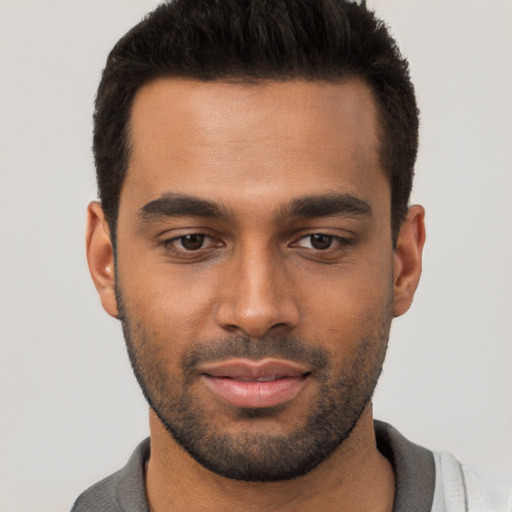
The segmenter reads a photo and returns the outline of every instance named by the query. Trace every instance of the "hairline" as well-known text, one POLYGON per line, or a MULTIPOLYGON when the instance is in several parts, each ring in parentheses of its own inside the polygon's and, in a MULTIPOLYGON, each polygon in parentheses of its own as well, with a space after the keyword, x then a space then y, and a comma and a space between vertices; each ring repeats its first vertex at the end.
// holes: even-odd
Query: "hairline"
MULTIPOLYGON (((107 218, 111 234, 113 245, 116 246, 117 225, 122 193, 127 176, 133 151, 133 134, 132 125, 134 104, 141 90, 157 82, 169 80, 200 83, 218 83, 228 85, 239 85, 251 88, 267 84, 283 84, 297 82, 312 82, 341 85, 350 82, 358 82, 368 88, 375 106, 376 118, 376 134, 379 144, 378 152, 379 166, 390 186, 390 201, 391 237, 395 246, 397 234, 393 229, 393 196, 392 171, 386 168, 384 147, 386 138, 385 119, 385 110, 379 99, 373 86, 362 74, 352 70, 347 70, 344 74, 316 76, 312 74, 302 74, 267 76, 263 74, 261 76, 248 74, 228 75, 216 77, 209 79, 203 79, 182 74, 165 73, 160 75, 152 76, 138 85, 132 94, 130 104, 126 111, 127 116, 122 135, 123 151, 123 176, 120 185, 115 218, 107 218)), ((400 224, 404 220, 400 218, 400 224)))

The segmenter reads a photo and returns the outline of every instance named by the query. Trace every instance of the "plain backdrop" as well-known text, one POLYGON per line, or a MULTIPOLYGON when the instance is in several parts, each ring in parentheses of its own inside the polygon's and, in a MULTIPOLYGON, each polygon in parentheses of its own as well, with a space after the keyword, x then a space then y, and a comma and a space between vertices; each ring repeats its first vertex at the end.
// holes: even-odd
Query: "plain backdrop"
MULTIPOLYGON (((122 466, 137 443, 147 434, 147 407, 129 368, 120 326, 103 312, 86 268, 83 239, 86 203, 96 194, 90 144, 93 97, 108 52, 117 39, 157 4, 152 0, 0 0, 0 400, 1 422, 0 461, 0 510, 4 512, 65 511, 84 488, 122 466)), ((468 463, 512 471, 512 126, 512 0, 369 0, 368 4, 386 19, 410 62, 422 114, 421 142, 413 200, 426 206, 428 235, 423 278, 412 310, 394 323, 387 362, 375 398, 375 416, 390 422, 412 440, 433 449, 451 451, 468 463)))

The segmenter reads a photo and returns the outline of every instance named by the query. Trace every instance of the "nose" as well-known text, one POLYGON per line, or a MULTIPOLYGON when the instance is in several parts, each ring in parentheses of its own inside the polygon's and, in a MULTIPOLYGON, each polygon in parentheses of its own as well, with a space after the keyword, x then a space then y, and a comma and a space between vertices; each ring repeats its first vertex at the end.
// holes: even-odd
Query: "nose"
POLYGON ((271 250, 259 249, 253 247, 238 251, 241 252, 227 268, 224 274, 216 310, 216 321, 219 326, 230 333, 243 334, 254 338, 261 337, 272 332, 291 331, 298 325, 300 317, 300 311, 294 295, 294 287, 285 268, 285 263, 280 261, 279 257, 271 254, 271 250))

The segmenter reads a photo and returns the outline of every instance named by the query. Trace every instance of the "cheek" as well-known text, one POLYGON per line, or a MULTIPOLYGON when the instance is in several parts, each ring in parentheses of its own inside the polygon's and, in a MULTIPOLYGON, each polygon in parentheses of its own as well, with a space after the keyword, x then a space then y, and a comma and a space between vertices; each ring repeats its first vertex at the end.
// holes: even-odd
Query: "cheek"
POLYGON ((391 310, 393 293, 392 268, 392 258, 385 259, 376 257, 363 262, 363 258, 349 268, 332 269, 331 276, 321 276, 311 280, 309 288, 305 282, 308 292, 304 294, 306 306, 303 310, 303 326, 306 331, 304 335, 313 341, 328 343, 334 354, 345 354, 360 342, 370 338, 375 340, 387 337, 392 316, 391 310))
POLYGON ((178 271, 167 264, 160 262, 137 261, 131 258, 130 264, 120 258, 118 271, 119 285, 122 291, 123 301, 127 313, 131 318, 136 319, 143 325, 151 329, 156 340, 172 340, 175 345, 180 345, 180 340, 197 338, 201 330, 211 316, 215 286, 212 276, 207 277, 204 272, 191 272, 187 265, 183 266, 183 271, 178 271))
MULTIPOLYGON (((284 286, 278 288, 287 294, 286 300, 295 302, 300 312, 301 320, 296 333, 312 343, 328 345, 331 350, 345 351, 358 340, 375 333, 387 320, 392 291, 392 252, 388 250, 389 258, 383 257, 384 240, 380 244, 372 243, 357 251, 340 264, 330 265, 284 260, 279 268, 281 276, 286 275, 284 286)), ((118 282, 121 288, 126 309, 128 314, 152 331, 155 340, 165 343, 172 341, 177 350, 185 351, 187 342, 222 336, 226 334, 215 322, 215 312, 222 298, 230 274, 229 265, 200 266, 192 264, 172 265, 162 257, 148 251, 147 247, 125 244, 120 239, 118 265, 118 282)))

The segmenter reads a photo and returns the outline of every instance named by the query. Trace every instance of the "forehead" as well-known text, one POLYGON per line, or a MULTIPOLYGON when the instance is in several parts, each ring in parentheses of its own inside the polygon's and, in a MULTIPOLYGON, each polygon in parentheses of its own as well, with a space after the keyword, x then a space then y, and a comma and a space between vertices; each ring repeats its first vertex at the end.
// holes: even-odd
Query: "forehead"
POLYGON ((247 192, 254 201, 271 199, 274 191, 285 189, 289 195, 330 191, 353 192, 362 196, 374 193, 377 186, 389 193, 387 181, 380 167, 377 113, 371 89, 359 79, 340 82, 300 81, 281 82, 269 81, 252 84, 209 82, 165 78, 154 81, 142 87, 134 99, 130 123, 131 158, 121 198, 122 204, 127 194, 137 203, 153 199, 166 192, 175 192, 222 199, 222 194, 234 196, 247 192))

